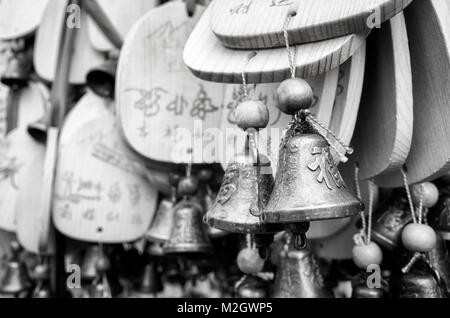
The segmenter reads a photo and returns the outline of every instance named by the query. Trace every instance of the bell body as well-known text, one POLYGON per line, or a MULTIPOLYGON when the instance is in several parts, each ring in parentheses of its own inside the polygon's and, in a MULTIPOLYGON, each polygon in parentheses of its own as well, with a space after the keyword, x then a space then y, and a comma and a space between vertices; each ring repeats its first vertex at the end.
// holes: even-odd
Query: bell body
POLYGON ((272 295, 275 298, 332 298, 332 293, 325 288, 323 278, 313 253, 306 249, 298 250, 291 248, 288 250, 283 250, 280 254, 274 287, 272 295))
POLYGON ((441 280, 445 285, 447 295, 450 295, 450 260, 446 246, 445 242, 442 237, 438 232, 437 234, 438 239, 436 246, 432 251, 428 253, 428 260, 432 268, 439 273, 439 276, 441 280))
POLYGON ((372 230, 372 239, 380 245, 387 249, 392 250, 398 247, 401 243, 401 236, 403 228, 408 224, 412 222, 412 218, 411 214, 408 209, 404 207, 402 203, 395 203, 389 207, 387 211, 382 214, 374 223, 372 230))
POLYGON ((191 201, 183 201, 175 207, 174 223, 169 241, 166 242, 163 249, 165 254, 207 254, 212 253, 212 246, 202 221, 202 209, 199 204, 191 201))
POLYGON ((157 270, 156 264, 152 262, 144 266, 144 271, 138 285, 135 287, 134 292, 140 295, 155 295, 158 293, 163 291, 163 286, 160 275, 157 270))
POLYGON ((435 277, 431 273, 425 272, 411 272, 404 275, 402 278, 400 283, 399 298, 444 298, 444 294, 437 281, 435 277))
POLYGON ((349 192, 331 155, 328 143, 324 138, 316 134, 297 134, 288 138, 281 148, 277 175, 273 192, 263 215, 265 221, 269 223, 293 223, 342 218, 352 216, 362 211, 364 207, 361 201, 349 192))
MULTIPOLYGON (((250 233, 254 234, 267 233, 276 233, 282 231, 283 227, 276 225, 263 223, 258 216, 252 215, 263 211, 258 211, 258 207, 264 208, 268 201, 273 188, 274 182, 270 167, 263 167, 258 179, 257 168, 250 156, 241 154, 235 157, 233 161, 228 166, 223 180, 221 188, 212 207, 208 211, 205 218, 207 223, 212 227, 229 232, 236 233, 250 233), (258 191, 260 191, 260 202, 258 206, 258 191)), ((267 158, 261 158, 259 162, 268 162, 267 158)))
POLYGON ((0 293, 3 294, 15 295, 25 291, 26 290, 31 287, 31 283, 28 274, 25 264, 17 260, 11 260, 6 263, 6 267, 3 272, 0 281, 0 293))
POLYGON ((169 240, 173 225, 175 208, 174 203, 170 200, 165 199, 161 201, 154 220, 151 226, 146 235, 146 238, 150 241, 156 243, 164 243, 169 240))
POLYGON ((435 207, 436 219, 435 229, 442 234, 442 236, 446 241, 450 240, 450 194, 444 193, 437 206, 435 207))

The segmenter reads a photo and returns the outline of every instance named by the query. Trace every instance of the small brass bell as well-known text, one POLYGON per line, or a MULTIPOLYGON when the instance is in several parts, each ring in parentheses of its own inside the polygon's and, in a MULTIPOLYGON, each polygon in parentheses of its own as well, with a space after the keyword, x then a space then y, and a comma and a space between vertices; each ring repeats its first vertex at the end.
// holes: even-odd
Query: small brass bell
POLYGON ((6 262, 0 282, 0 293, 2 294, 13 295, 17 296, 30 288, 31 284, 26 266, 20 259, 21 248, 18 242, 11 242, 11 255, 8 261, 6 262))
POLYGON ((317 132, 306 120, 302 120, 289 129, 281 146, 278 169, 273 192, 263 214, 264 221, 268 223, 280 223, 291 224, 314 221, 350 217, 362 211, 364 207, 361 201, 349 192, 333 160, 328 142, 321 136, 317 132))
POLYGON ((438 277, 432 273, 428 271, 412 271, 402 276, 400 283, 399 293, 398 298, 444 298, 444 292, 439 285, 438 281, 438 277))
POLYGON ((428 253, 428 260, 431 266, 439 275, 441 282, 445 284, 447 295, 450 295, 450 260, 446 246, 445 242, 442 237, 438 232, 437 234, 438 240, 436 246, 433 250, 428 253))
POLYGON ((169 241, 166 242, 163 249, 165 254, 191 254, 194 256, 212 253, 212 246, 202 222, 202 217, 203 215, 201 206, 194 201, 184 200, 178 204, 175 208, 174 223, 169 241))
POLYGON ((94 68, 89 71, 86 77, 86 83, 89 88, 96 94, 102 97, 107 98, 113 98, 115 91, 115 79, 118 60, 119 59, 115 56, 110 55, 104 63, 99 66, 94 68))
POLYGON ((401 236, 403 228, 408 224, 412 222, 412 217, 410 212, 409 212, 405 198, 400 198, 391 205, 388 208, 374 223, 372 230, 372 239, 380 245, 387 249, 392 250, 401 245, 401 236))
POLYGON ((48 265, 44 264, 41 264, 36 266, 34 270, 33 277, 36 282, 36 286, 32 293, 32 298, 51 298, 52 296, 52 292, 50 288, 50 276, 49 269, 48 265))
POLYGON ((133 295, 142 297, 145 296, 156 297, 157 294, 163 291, 163 286, 159 272, 158 274, 157 265, 155 262, 150 262, 144 266, 144 270, 140 279, 138 283, 135 287, 133 291, 133 295))
MULTIPOLYGON (((268 224, 261 222, 259 209, 266 205, 272 191, 274 182, 272 174, 267 172, 258 176, 257 169, 251 156, 243 154, 235 157, 233 161, 229 164, 223 180, 221 188, 217 196, 215 203, 207 213, 205 219, 209 226, 233 233, 250 233, 255 234, 276 233, 283 230, 284 226, 277 224, 268 224)), ((260 162, 268 162, 268 159, 264 156, 260 155, 260 162)))
POLYGON ((236 284, 236 298, 258 299, 263 298, 268 298, 269 294, 269 287, 267 282, 260 277, 247 275, 241 281, 236 284))
POLYGON ((296 250, 293 245, 288 242, 279 256, 278 265, 274 287, 272 294, 273 298, 332 298, 332 292, 326 289, 318 264, 313 253, 307 249, 296 250))
POLYGON ((170 237, 173 225, 175 210, 174 201, 172 200, 163 199, 160 204, 156 213, 155 218, 150 228, 146 234, 146 238, 151 242, 158 243, 164 243, 168 241, 170 237))

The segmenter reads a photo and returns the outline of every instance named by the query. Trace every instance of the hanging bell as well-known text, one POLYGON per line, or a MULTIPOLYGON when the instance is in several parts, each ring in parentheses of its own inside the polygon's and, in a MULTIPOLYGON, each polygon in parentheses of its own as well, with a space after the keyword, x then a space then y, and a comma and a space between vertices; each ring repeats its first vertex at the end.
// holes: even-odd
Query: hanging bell
POLYGON ((11 242, 11 255, 9 259, 6 263, 0 281, 0 294, 13 295, 17 296, 30 288, 31 284, 27 270, 26 266, 20 259, 21 248, 18 242, 11 242))
POLYGON ((86 83, 89 88, 96 94, 102 97, 107 98, 113 98, 115 93, 115 79, 118 60, 118 57, 110 55, 104 63, 99 66, 94 68, 89 71, 86 77, 86 83))
MULTIPOLYGON (((448 241, 450 240, 450 194, 443 193, 437 205, 433 209, 432 213, 429 213, 434 216, 434 220, 430 220, 433 224, 436 230, 441 233, 443 238, 448 241)), ((447 190, 444 191, 447 192, 447 190)))
POLYGON ((9 54, 7 63, 6 68, 3 72, 1 76, 1 83, 7 86, 14 88, 20 88, 26 86, 30 78, 30 74, 32 70, 32 50, 28 48, 24 40, 18 40, 16 41, 11 41, 7 50, 9 54))
POLYGON ((349 192, 333 160, 328 142, 321 136, 317 132, 306 120, 302 120, 289 129, 281 145, 278 169, 273 192, 263 214, 263 220, 269 223, 296 223, 350 217, 362 211, 364 207, 361 201, 349 192))
MULTIPOLYGON (((269 233, 276 233, 281 231, 285 228, 278 224, 266 224, 261 221, 259 215, 269 199, 274 183, 271 171, 264 170, 264 174, 258 174, 253 158, 249 155, 242 154, 235 157, 233 161, 229 164, 223 180, 221 188, 217 196, 215 203, 207 213, 205 219, 209 226, 233 233, 250 233, 254 234, 269 233)), ((260 155, 259 163, 268 163, 267 157, 260 155)), ((270 163, 265 166, 270 168, 270 163)))
POLYGON ((138 284, 134 287, 133 294, 134 296, 145 297, 143 296, 151 297, 155 297, 159 293, 163 291, 163 286, 160 275, 157 269, 157 264, 154 262, 150 262, 145 265, 143 272, 138 284))
MULTIPOLYGON (((352 294, 351 298, 387 298, 387 292, 385 286, 380 286, 379 288, 375 287, 372 288, 368 286, 368 274, 364 272, 356 276, 352 281, 352 294)), ((382 282, 385 283, 385 281, 382 282)))
POLYGON ((256 276, 248 276, 250 275, 244 277, 241 281, 236 284, 236 298, 258 299, 263 298, 268 298, 269 294, 269 287, 267 282, 261 278, 256 276))
POLYGON ((97 245, 91 245, 87 250, 83 258, 81 266, 81 277, 83 281, 88 282, 92 282, 97 276, 96 264, 99 258, 100 252, 100 247, 97 245))
POLYGON ((332 298, 332 293, 325 288, 323 278, 314 255, 309 249, 296 250, 293 245, 288 243, 280 254, 274 287, 272 296, 275 298, 332 298))
POLYGON ((440 280, 437 278, 439 277, 428 271, 412 271, 402 276, 400 283, 399 293, 398 298, 444 298, 444 292, 439 285, 438 281, 440 280))
POLYGON ((428 253, 427 257, 431 267, 439 274, 440 280, 445 286, 444 286, 448 295, 450 295, 450 260, 446 246, 445 242, 442 237, 438 232, 436 237, 438 238, 436 246, 433 250, 428 253))
POLYGON ((405 198, 400 198, 390 205, 387 210, 376 219, 372 228, 372 240, 387 249, 392 250, 401 245, 401 236, 403 228, 408 224, 412 222, 412 217, 406 205, 408 204, 405 198))
POLYGON ((32 298, 51 298, 52 296, 52 292, 50 288, 50 276, 49 269, 48 265, 44 264, 38 264, 34 270, 33 277, 36 282, 36 286, 32 293, 32 298))
POLYGON ((163 199, 160 204, 156 213, 155 218, 150 228, 146 234, 146 238, 151 242, 158 243, 164 243, 168 241, 170 237, 173 225, 175 209, 173 200, 163 199))
POLYGON ((184 200, 178 204, 175 208, 174 222, 171 233, 170 239, 166 243, 163 250, 165 254, 191 254, 191 256, 199 256, 212 253, 212 246, 202 222, 202 209, 200 205, 194 201, 184 200))

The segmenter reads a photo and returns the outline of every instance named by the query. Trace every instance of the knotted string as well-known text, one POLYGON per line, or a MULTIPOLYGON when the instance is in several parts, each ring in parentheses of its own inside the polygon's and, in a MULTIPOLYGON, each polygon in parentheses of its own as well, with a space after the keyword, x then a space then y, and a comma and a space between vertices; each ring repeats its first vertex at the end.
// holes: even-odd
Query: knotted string
MULTIPOLYGON (((354 241, 356 245, 369 245, 371 242, 372 223, 373 217, 374 196, 375 186, 374 181, 370 180, 369 183, 369 203, 367 221, 364 211, 360 211, 360 215, 362 223, 362 228, 360 232, 354 236, 354 241)), ((358 164, 355 164, 354 178, 355 186, 357 194, 358 199, 362 200, 361 191, 359 181, 359 168, 358 164)))

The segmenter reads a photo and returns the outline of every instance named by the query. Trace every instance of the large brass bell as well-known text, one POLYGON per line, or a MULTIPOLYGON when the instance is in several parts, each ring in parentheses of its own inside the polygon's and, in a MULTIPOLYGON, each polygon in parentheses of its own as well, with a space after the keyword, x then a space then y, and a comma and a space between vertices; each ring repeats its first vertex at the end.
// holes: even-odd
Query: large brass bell
POLYGON ((26 291, 30 288, 31 284, 26 266, 20 259, 21 248, 18 242, 11 242, 11 255, 8 261, 6 262, 0 282, 0 294, 13 295, 17 296, 26 291))
POLYGON ((389 206, 387 210, 376 219, 372 228, 372 237, 375 242, 387 249, 392 250, 401 245, 401 234, 404 227, 408 224, 412 222, 412 217, 407 206, 407 202, 405 198, 399 198, 389 206))
POLYGON ((175 208, 174 222, 169 241, 164 245, 164 254, 190 254, 194 256, 212 253, 212 246, 202 222, 203 215, 201 206, 194 201, 184 200, 178 204, 175 208))
POLYGON ((156 213, 155 218, 150 228, 146 234, 146 238, 150 241, 156 243, 164 243, 169 240, 171 233, 173 225, 175 209, 174 202, 173 200, 163 199, 160 204, 156 213))
POLYGON ((427 257, 431 267, 439 274, 440 281, 444 284, 446 289, 447 295, 450 295, 450 260, 446 246, 445 242, 442 237, 438 232, 437 234, 438 240, 436 246, 433 250, 428 253, 427 257))
POLYGON ((321 220, 343 218, 355 215, 363 210, 364 206, 347 188, 336 165, 333 160, 328 143, 306 120, 296 124, 294 128, 289 129, 281 146, 278 169, 274 189, 270 199, 263 214, 263 219, 268 223, 286 223, 290 224, 321 220))
POLYGON ((293 245, 288 242, 285 245, 279 256, 278 265, 274 287, 272 294, 273 298, 332 298, 332 293, 324 285, 324 281, 314 254, 309 249, 296 250, 293 245))
MULTIPOLYGON (((221 188, 213 205, 206 215, 205 220, 211 227, 234 233, 250 233, 255 234, 276 233, 282 231, 284 227, 279 224, 268 224, 261 222, 259 215, 269 199, 272 191, 274 182, 272 174, 265 170, 265 174, 259 174, 255 165, 253 159, 250 155, 242 154, 236 156, 232 162, 228 165, 221 188)), ((260 155, 260 162, 268 162, 268 159, 264 156, 260 155)), ((270 169, 270 162, 268 166, 270 169)))
POLYGON ((96 94, 102 97, 107 98, 113 98, 115 91, 115 79, 118 60, 118 56, 110 55, 106 61, 101 65, 90 70, 86 77, 86 83, 89 88, 96 94))
POLYGON ((438 283, 439 279, 437 275, 433 275, 430 271, 412 271, 402 276, 400 283, 399 293, 398 298, 444 298, 444 292, 438 283))

